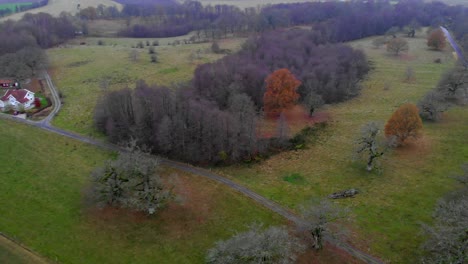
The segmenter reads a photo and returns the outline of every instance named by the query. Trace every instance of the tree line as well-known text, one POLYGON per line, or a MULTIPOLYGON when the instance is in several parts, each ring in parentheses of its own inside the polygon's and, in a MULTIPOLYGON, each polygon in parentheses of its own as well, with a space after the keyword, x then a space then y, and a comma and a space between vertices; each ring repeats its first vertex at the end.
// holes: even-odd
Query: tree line
POLYGON ((68 40, 74 37, 76 29, 75 20, 70 15, 62 15, 57 18, 45 13, 33 14, 27 13, 21 20, 17 21, 8 20, 0 24, 0 33, 2 37, 0 44, 0 69, 4 77, 8 77, 20 80, 23 80, 36 74, 37 70, 47 64, 47 58, 43 49, 55 46, 68 40))
POLYGON ((40 0, 38 1, 29 1, 33 3, 31 3, 23 5, 16 5, 14 9, 15 10, 8 8, 0 10, 0 17, 2 16, 6 16, 14 13, 23 12, 32 9, 38 8, 42 6, 44 6, 48 4, 48 0, 40 0))
POLYGON ((401 28, 413 22, 425 26, 431 26, 444 25, 449 27, 455 24, 453 18, 463 17, 465 8, 449 6, 439 2, 426 3, 422 0, 410 1, 399 1, 395 4, 387 1, 315 2, 269 5, 261 9, 255 8, 246 8, 242 10, 236 6, 226 5, 203 5, 197 1, 186 1, 182 4, 172 0, 160 1, 156 2, 143 0, 137 2, 122 0, 124 7, 120 12, 114 7, 92 7, 82 11, 82 17, 89 19, 103 18, 108 19, 118 19, 136 17, 144 17, 145 19, 122 30, 119 35, 130 37, 167 37, 183 35, 196 30, 196 37, 219 38, 229 34, 259 32, 285 27, 304 25, 315 25, 327 36, 329 41, 338 42, 353 40, 373 35, 383 34, 393 27, 401 28))

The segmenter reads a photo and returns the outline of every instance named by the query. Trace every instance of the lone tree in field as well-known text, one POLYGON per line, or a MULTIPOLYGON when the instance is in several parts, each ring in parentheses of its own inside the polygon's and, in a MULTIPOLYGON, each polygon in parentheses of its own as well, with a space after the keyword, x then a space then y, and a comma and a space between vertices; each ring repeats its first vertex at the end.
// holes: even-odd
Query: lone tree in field
POLYGON ((408 51, 409 50, 409 46, 407 41, 405 39, 401 38, 393 38, 387 42, 387 51, 396 54, 394 55, 399 55, 400 52, 408 51))
POLYGON ((395 111, 391 117, 387 122, 385 126, 385 134, 388 138, 395 137, 397 141, 396 144, 399 145, 403 144, 409 138, 418 139, 421 135, 422 125, 422 121, 419 115, 419 110, 416 105, 407 103, 401 106, 395 111))
POLYGON ((277 115, 283 111, 291 107, 296 103, 299 98, 299 94, 296 92, 297 88, 302 84, 288 69, 280 69, 270 74, 266 79, 266 91, 264 95, 264 109, 267 114, 273 115, 277 115))
POLYGON ((229 240, 217 242, 215 247, 209 250, 206 259, 206 263, 213 264, 234 264, 241 263, 246 264, 279 263, 294 263, 296 259, 296 254, 303 251, 303 247, 296 238, 290 236, 285 228, 281 227, 271 227, 266 230, 262 231, 260 226, 253 226, 246 232, 237 234, 229 240))
POLYGON ((444 95, 439 91, 431 91, 423 97, 418 103, 419 112, 420 116, 423 120, 437 122, 440 118, 442 113, 447 110, 449 106, 445 99, 444 95))
POLYGON ((168 190, 157 173, 159 163, 155 159, 147 157, 143 152, 137 150, 131 153, 120 153, 119 157, 115 160, 108 160, 103 168, 99 168, 93 171, 92 175, 92 180, 93 184, 91 192, 94 200, 101 206, 108 206, 123 207, 145 212, 149 214, 153 214, 163 207, 172 196, 171 190, 168 190))
POLYGON ((323 200, 318 203, 310 200, 307 204, 302 206, 301 209, 303 217, 306 221, 303 225, 299 226, 300 230, 301 231, 306 234, 306 236, 311 242, 311 246, 315 249, 319 250, 323 248, 323 240, 324 236, 329 230, 329 224, 345 217, 346 217, 347 211, 348 210, 339 208, 327 200, 323 200))
POLYGON ((444 34, 441 29, 437 29, 437 30, 432 31, 428 37, 427 42, 427 46, 435 50, 439 50, 439 51, 445 48, 446 44, 446 39, 444 34))
POLYGON ((362 127, 360 136, 357 141, 357 153, 363 156, 367 161, 367 171, 372 171, 378 159, 383 156, 390 146, 392 146, 391 142, 383 143, 379 136, 381 130, 378 124, 374 122, 370 122, 362 127))

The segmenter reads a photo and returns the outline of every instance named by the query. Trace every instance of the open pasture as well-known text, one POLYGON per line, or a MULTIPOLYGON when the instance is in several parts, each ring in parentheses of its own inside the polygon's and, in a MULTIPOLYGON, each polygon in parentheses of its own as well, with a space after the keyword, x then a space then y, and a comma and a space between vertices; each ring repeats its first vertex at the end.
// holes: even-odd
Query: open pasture
MULTIPOLYGON (((267 226, 285 224, 284 219, 220 184, 198 177, 163 168, 161 174, 170 179, 175 188, 177 199, 158 215, 151 217, 125 210, 109 209, 100 210, 89 207, 83 197, 83 191, 89 182, 89 176, 92 169, 101 164, 113 155, 82 143, 34 128, 8 121, 0 120, 0 162, 2 166, 0 193, 0 214, 3 218, 0 222, 0 230, 9 236, 22 243, 50 260, 61 263, 145 263, 149 261, 157 263, 203 263, 206 251, 213 246, 215 241, 228 238, 236 232, 240 232, 247 229, 249 224, 256 222, 263 223, 267 226)), ((14 261, 20 258, 0 242, 0 257, 14 261)))
POLYGON ((240 165, 217 169, 218 172, 236 181, 246 185, 265 196, 291 208, 297 209, 298 205, 311 198, 324 198, 333 192, 354 188, 359 189, 361 193, 354 199, 339 200, 338 204, 351 207, 352 213, 348 224, 350 241, 373 254, 393 263, 417 263, 420 256, 420 244, 423 240, 420 222, 430 223, 435 201, 455 187, 455 182, 450 176, 460 171, 459 166, 468 160, 468 109, 460 107, 453 108, 445 114, 443 121, 439 123, 424 123, 424 137, 420 140, 385 155, 381 167, 381 172, 366 173, 365 162, 354 160, 355 141, 360 131, 361 126, 370 121, 377 121, 384 124, 396 108, 407 102, 416 103, 428 91, 435 87, 441 75, 455 65, 450 50, 439 52, 427 50, 425 38, 408 39, 410 47, 409 52, 398 57, 387 54, 384 47, 376 49, 371 46, 373 38, 355 41, 349 44, 365 51, 375 68, 364 82, 361 95, 349 101, 335 105, 326 106, 321 110, 328 113, 331 119, 326 128, 318 133, 306 150, 292 151, 276 155, 265 161, 254 165, 240 165), (405 71, 409 66, 414 70, 415 78, 413 82, 405 82, 405 71), (441 58, 442 64, 432 63, 437 58, 441 58))
MULTIPOLYGON (((197 65, 217 60, 224 55, 211 53, 211 43, 174 45, 167 45, 177 40, 182 40, 189 37, 174 38, 159 39, 160 46, 155 47, 159 63, 151 63, 146 40, 152 43, 155 39, 105 38, 89 38, 77 40, 65 46, 48 50, 52 66, 52 76, 55 84, 64 97, 64 104, 61 111, 54 121, 54 125, 62 128, 89 135, 95 135, 92 122, 93 113, 98 97, 111 89, 120 89, 126 87, 134 87, 137 80, 141 79, 145 80, 150 84, 167 85, 190 80, 197 65), (144 42, 145 47, 141 49, 133 48, 140 41, 144 42), (99 40, 104 42, 103 46, 98 45, 99 40), (79 45, 81 41, 87 45, 79 45), (109 84, 104 88, 104 82, 109 84)), ((227 39, 219 41, 222 49, 238 50, 244 39, 227 39)))

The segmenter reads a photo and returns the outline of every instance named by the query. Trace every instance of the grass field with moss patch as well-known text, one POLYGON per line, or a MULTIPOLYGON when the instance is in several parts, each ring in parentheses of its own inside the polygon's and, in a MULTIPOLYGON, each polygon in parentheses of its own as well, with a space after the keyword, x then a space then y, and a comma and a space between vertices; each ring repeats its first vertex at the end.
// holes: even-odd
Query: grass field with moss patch
POLYGON ((324 108, 332 116, 326 128, 321 131, 308 149, 283 153, 255 165, 240 165, 217 169, 220 173, 255 190, 265 196, 293 209, 310 198, 324 198, 334 192, 354 188, 358 188, 361 192, 356 198, 337 201, 340 205, 352 207, 352 216, 349 222, 351 242, 359 245, 363 249, 369 248, 369 252, 393 263, 417 263, 420 256, 420 244, 423 240, 420 226, 421 222, 430 223, 435 201, 455 187, 455 181, 450 176, 460 171, 460 165, 468 160, 468 108, 455 107, 446 113, 441 123, 424 123, 424 137, 417 142, 406 146, 386 155, 382 163, 382 173, 366 173, 365 162, 353 160, 356 139, 362 126, 370 121, 377 121, 383 124, 399 106, 407 102, 416 103, 428 91, 434 88, 443 73, 455 65, 450 51, 438 52, 427 50, 425 38, 408 39, 410 47, 409 52, 398 57, 388 55, 384 48, 374 49, 371 44, 373 37, 353 42, 350 45, 364 50, 375 68, 364 82, 361 95, 349 101, 324 108), (285 175, 300 174, 305 184, 290 184, 285 182, 285 175), (406 68, 411 66, 415 74, 415 81, 408 83, 404 81, 406 68), (432 63, 437 58, 442 58, 442 64, 432 63))

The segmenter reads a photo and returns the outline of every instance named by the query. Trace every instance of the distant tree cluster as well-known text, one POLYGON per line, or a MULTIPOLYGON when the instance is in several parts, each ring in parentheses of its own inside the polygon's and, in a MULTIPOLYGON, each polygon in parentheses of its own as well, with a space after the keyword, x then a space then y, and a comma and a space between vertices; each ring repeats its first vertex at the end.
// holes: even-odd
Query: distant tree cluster
POLYGON ((95 118, 95 123, 98 128, 107 134, 112 142, 124 142, 132 138, 138 139, 138 144, 152 147, 153 151, 170 157, 197 163, 214 163, 229 160, 245 160, 263 151, 266 146, 256 136, 257 122, 257 113, 253 104, 248 96, 241 94, 230 96, 227 110, 220 110, 215 103, 199 98, 194 98, 184 89, 174 93, 169 88, 153 86, 149 87, 143 82, 139 82, 135 90, 126 89, 113 92, 102 98, 96 109, 95 118))
POLYGON ((4 76, 22 80, 35 75, 39 69, 47 64, 47 58, 45 54, 41 49, 48 48, 61 43, 75 36, 75 27, 73 23, 73 18, 66 15, 56 18, 44 13, 34 14, 27 13, 21 20, 16 22, 9 20, 0 24, 0 34, 2 34, 2 40, 0 43, 0 69, 4 76))
POLYGON ((239 53, 226 57, 214 63, 201 65, 196 69, 193 84, 196 94, 214 101, 222 108, 226 108, 228 96, 232 93, 244 93, 250 96, 255 105, 259 108, 264 105, 265 81, 266 77, 272 72, 279 69, 285 68, 292 72, 297 79, 303 83, 297 89, 302 101, 313 93, 315 97, 320 97, 327 103, 331 103, 343 101, 358 94, 360 88, 358 83, 370 69, 365 55, 360 51, 355 50, 348 46, 340 44, 317 45, 324 42, 315 31, 299 30, 290 31, 276 31, 265 33, 260 36, 249 39, 239 53))
POLYGON ((402 28, 411 25, 408 35, 414 34, 415 25, 435 26, 449 22, 452 17, 463 17, 463 8, 454 8, 439 2, 424 3, 423 1, 399 1, 396 5, 386 1, 316 2, 270 5, 261 9, 249 8, 242 10, 237 7, 228 5, 209 5, 203 6, 199 1, 186 1, 182 4, 172 0, 159 1, 155 2, 146 0, 134 1, 120 0, 125 5, 121 13, 113 7, 99 7, 92 12, 83 10, 83 17, 90 18, 118 18, 145 17, 149 19, 130 25, 119 33, 120 35, 130 37, 167 37, 187 34, 192 31, 196 31, 196 37, 218 38, 231 34, 253 32, 262 32, 290 26, 311 25, 320 30, 329 42, 342 42, 374 35, 380 35, 392 28, 402 28))

